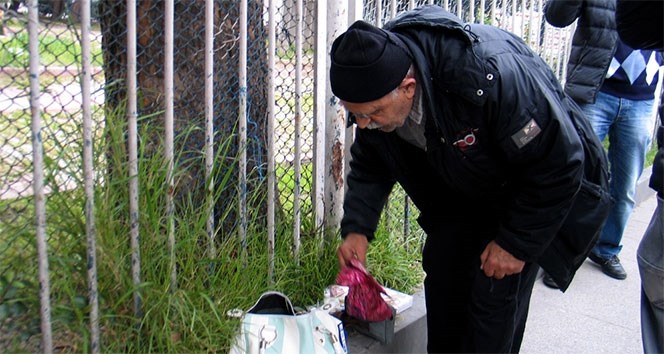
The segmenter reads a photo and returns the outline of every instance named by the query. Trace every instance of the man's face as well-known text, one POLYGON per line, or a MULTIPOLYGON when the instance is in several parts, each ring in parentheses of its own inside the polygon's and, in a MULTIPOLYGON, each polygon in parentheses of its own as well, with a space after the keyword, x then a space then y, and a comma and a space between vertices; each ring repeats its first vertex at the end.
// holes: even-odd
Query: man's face
POLYGON ((354 103, 341 101, 342 105, 352 114, 355 116, 355 121, 358 127, 362 129, 379 129, 385 132, 390 132, 403 125, 409 114, 412 107, 415 88, 415 79, 411 78, 405 78, 397 88, 386 95, 374 101, 363 103, 354 103))

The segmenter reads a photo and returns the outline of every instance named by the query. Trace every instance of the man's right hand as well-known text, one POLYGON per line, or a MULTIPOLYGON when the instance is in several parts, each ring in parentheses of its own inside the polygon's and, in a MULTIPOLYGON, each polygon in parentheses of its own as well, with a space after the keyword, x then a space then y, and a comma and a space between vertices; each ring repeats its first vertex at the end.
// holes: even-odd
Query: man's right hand
POLYGON ((348 233, 343 242, 337 250, 337 254, 339 262, 340 269, 342 269, 349 265, 352 259, 357 259, 364 265, 366 265, 366 255, 368 247, 368 240, 365 235, 357 233, 348 233))

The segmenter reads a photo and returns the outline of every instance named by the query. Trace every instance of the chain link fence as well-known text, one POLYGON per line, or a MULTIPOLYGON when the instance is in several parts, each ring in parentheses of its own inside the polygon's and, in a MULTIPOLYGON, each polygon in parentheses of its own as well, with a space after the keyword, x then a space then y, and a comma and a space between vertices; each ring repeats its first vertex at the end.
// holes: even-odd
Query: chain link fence
MULTIPOLYGON (((127 194, 126 146, 110 142, 126 142, 127 63, 135 59, 137 67, 139 143, 143 163, 163 155, 164 83, 164 0, 137 1, 137 58, 127 55, 127 10, 125 1, 91 0, 91 65, 92 91, 89 98, 81 94, 81 0, 39 0, 39 7, 40 96, 41 136, 44 157, 46 221, 54 323, 65 323, 85 314, 87 303, 86 271, 89 267, 85 242, 85 206, 83 160, 83 100, 90 99, 93 133, 95 198, 104 198, 103 189, 113 185, 119 194, 127 194)), ((314 106, 316 88, 315 75, 316 32, 328 29, 317 27, 316 0, 301 1, 301 22, 298 18, 298 0, 275 0, 275 67, 268 67, 268 1, 248 1, 246 147, 238 144, 239 83, 238 79, 240 16, 238 1, 215 1, 213 36, 214 50, 213 145, 216 149, 215 184, 221 191, 215 191, 214 219, 221 241, 236 234, 242 210, 237 210, 237 155, 244 151, 247 156, 248 190, 265 183, 268 156, 275 157, 277 224, 284 229, 315 230, 314 182, 316 130, 314 106), (267 102, 268 71, 274 72, 274 102, 267 102), (274 104, 274 130, 268 131, 268 116, 270 104, 274 104), (268 147, 269 134, 274 138, 273 151, 268 147)), ((14 343, 36 341, 40 321, 28 309, 38 307, 37 254, 33 178, 33 123, 30 99, 29 43, 27 1, 0 1, 0 258, 0 349, 5 350, 14 343)), ((203 157, 206 145, 205 68, 205 1, 175 1, 174 70, 175 189, 176 209, 180 200, 203 206, 208 179, 203 157)), ((369 22, 382 24, 399 12, 424 4, 437 3, 468 21, 498 25, 523 37, 562 76, 570 31, 553 29, 542 21, 542 0, 404 1, 364 0, 362 17, 369 22)), ((415 221, 418 213, 400 188, 396 188, 384 213, 381 227, 398 238, 421 240, 422 232, 415 221)), ((249 207, 261 226, 265 226, 265 196, 249 200, 249 207)), ((147 199, 158 195, 165 181, 140 184, 147 199)), ((66 330, 54 338, 54 345, 64 350, 80 351, 68 341, 66 330)), ((100 257, 126 241, 126 234, 120 234, 118 244, 103 243, 98 251, 100 257)), ((97 211, 99 229, 112 223, 127 224, 129 220, 108 220, 103 212, 97 211)), ((117 200, 96 200, 105 211, 124 208, 117 200)), ((110 267, 102 270, 111 279, 120 270, 110 267)), ((100 294, 110 291, 116 284, 100 284, 100 294)), ((164 220, 157 218, 154 229, 164 229, 164 220)), ((165 202, 155 197, 155 204, 165 202)))

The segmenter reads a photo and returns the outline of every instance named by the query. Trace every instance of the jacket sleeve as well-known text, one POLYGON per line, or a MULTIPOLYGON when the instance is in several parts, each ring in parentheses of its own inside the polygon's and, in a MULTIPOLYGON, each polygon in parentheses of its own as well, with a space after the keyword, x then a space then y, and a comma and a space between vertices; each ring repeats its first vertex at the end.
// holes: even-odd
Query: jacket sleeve
POLYGON ((583 161, 583 149, 580 139, 570 118, 566 104, 561 98, 563 94, 552 73, 539 58, 514 55, 508 56, 506 60, 501 60, 500 77, 495 94, 490 102, 493 107, 490 125, 507 166, 511 197, 507 199, 496 242, 514 256, 525 261, 535 261, 554 238, 569 211, 581 184, 583 161))
POLYGON ((347 179, 347 189, 344 201, 344 213, 341 223, 341 232, 342 238, 352 232, 363 234, 371 241, 374 237, 381 212, 396 181, 376 150, 376 144, 369 141, 373 136, 382 133, 357 129, 355 140, 351 147, 351 154, 350 169, 347 179))
POLYGON ((583 2, 585 0, 548 0, 545 4, 544 9, 544 13, 546 21, 553 26, 561 28, 571 24, 580 16, 583 2))

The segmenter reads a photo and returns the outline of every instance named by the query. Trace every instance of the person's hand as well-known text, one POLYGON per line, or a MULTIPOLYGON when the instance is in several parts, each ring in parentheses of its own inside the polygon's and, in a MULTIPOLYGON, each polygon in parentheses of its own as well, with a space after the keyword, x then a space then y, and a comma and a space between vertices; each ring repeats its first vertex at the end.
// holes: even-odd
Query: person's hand
POLYGON ((506 276, 519 273, 523 270, 525 263, 524 261, 518 259, 501 247, 495 241, 491 241, 486 247, 480 256, 481 262, 480 268, 482 269, 487 277, 492 277, 500 280, 506 276))
POLYGON ((357 233, 350 233, 346 235, 343 243, 337 248, 337 253, 340 269, 342 269, 346 267, 352 259, 357 259, 364 265, 366 265, 366 254, 368 246, 368 241, 365 235, 357 233))

